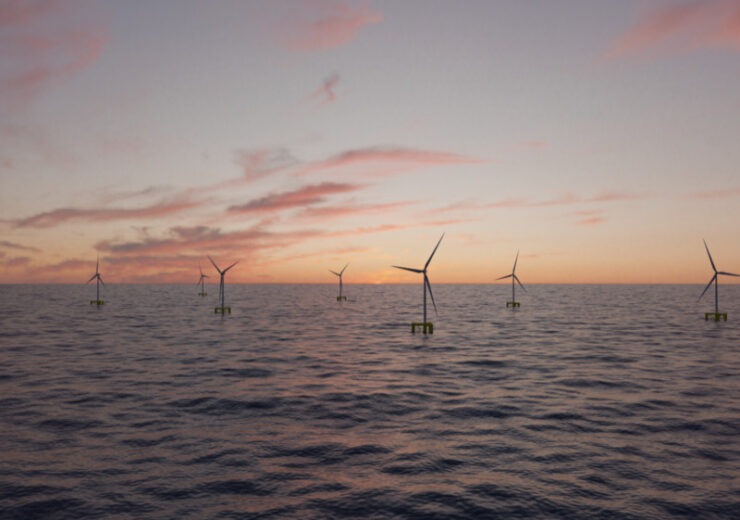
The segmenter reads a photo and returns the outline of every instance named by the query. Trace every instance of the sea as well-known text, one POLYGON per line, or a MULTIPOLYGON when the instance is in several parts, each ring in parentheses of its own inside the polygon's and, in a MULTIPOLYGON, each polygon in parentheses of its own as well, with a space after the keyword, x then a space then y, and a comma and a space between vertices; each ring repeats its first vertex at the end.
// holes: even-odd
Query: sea
POLYGON ((336 285, 228 285, 225 297, 232 314, 215 314, 218 286, 206 286, 208 295, 201 298, 195 285, 107 285, 102 291, 103 306, 89 305, 96 288, 82 285, 0 285, 0 519, 490 519, 740 519, 740 285, 720 285, 720 310, 728 315, 727 321, 704 320, 714 306, 712 291, 699 303, 700 285, 531 285, 516 294, 522 306, 508 309, 509 285, 433 285, 438 314, 428 302, 434 334, 411 333, 410 323, 422 320, 422 285, 345 285, 346 301, 336 301, 336 285))

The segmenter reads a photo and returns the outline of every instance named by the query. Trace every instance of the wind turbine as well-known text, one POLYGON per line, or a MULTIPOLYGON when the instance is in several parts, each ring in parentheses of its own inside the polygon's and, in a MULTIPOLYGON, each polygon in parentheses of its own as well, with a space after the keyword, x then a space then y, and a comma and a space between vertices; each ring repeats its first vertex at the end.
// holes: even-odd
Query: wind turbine
POLYGON ((91 305, 95 304, 95 305, 99 306, 104 304, 104 301, 100 300, 99 290, 101 282, 105 287, 105 285, 99 272, 99 254, 96 261, 96 272, 87 282, 88 285, 92 280, 96 280, 96 300, 90 300, 91 305))
POLYGON ((722 271, 718 271, 714 263, 705 240, 703 240, 714 274, 705 288, 699 297, 698 302, 704 295, 712 284, 713 282, 715 287, 715 311, 705 313, 705 320, 708 320, 710 315, 714 317, 715 321, 719 321, 720 317, 723 317, 726 322, 727 320, 727 313, 720 313, 718 309, 718 275, 724 275, 736 277, 740 277, 740 275, 722 271))
POLYGON ((343 296, 342 293, 343 284, 342 283, 342 277, 343 273, 348 266, 350 264, 346 264, 339 273, 331 270, 328 270, 335 275, 338 276, 339 280, 339 294, 337 297, 337 301, 341 301, 342 300, 346 301, 347 300, 346 296, 343 296))
POLYGON ((525 287, 523 285, 515 273, 516 268, 518 260, 519 252, 518 250, 517 252, 512 272, 512 273, 501 277, 496 280, 500 280, 508 278, 512 278, 512 301, 506 301, 506 307, 520 307, 520 302, 517 302, 515 296, 515 282, 519 283, 522 289, 526 291, 525 287))
POLYGON ((207 296, 207 293, 205 292, 204 285, 204 279, 208 277, 208 276, 204 274, 200 265, 199 263, 200 278, 196 285, 200 285, 201 286, 201 290, 198 294, 200 295, 198 296, 207 296))
POLYGON ((215 307, 214 312, 224 314, 227 312, 231 315, 231 307, 226 307, 224 303, 224 277, 227 271, 231 269, 235 265, 239 262, 238 261, 234 262, 228 267, 222 270, 219 268, 210 256, 207 256, 220 275, 219 296, 221 307, 215 307))
POLYGON ((427 269, 445 233, 443 233, 436 245, 430 256, 425 264, 423 269, 409 268, 410 267, 392 266, 392 267, 416 273, 423 274, 423 322, 420 323, 416 322, 411 322, 411 330, 414 334, 417 326, 422 328, 423 332, 433 334, 433 323, 427 321, 427 311, 426 294, 428 289, 434 308, 436 314, 437 310, 427 273, 427 269))

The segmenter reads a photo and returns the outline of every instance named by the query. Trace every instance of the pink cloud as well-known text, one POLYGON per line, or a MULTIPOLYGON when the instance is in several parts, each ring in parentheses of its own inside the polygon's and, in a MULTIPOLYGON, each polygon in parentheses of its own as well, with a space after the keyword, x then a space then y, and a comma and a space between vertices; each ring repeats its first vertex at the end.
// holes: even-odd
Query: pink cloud
POLYGON ((238 251, 243 255, 255 251, 291 245, 302 239, 318 236, 322 232, 314 231, 271 232, 265 229, 263 224, 259 224, 246 229, 229 232, 224 232, 218 228, 213 228, 204 226, 186 227, 174 227, 169 230, 168 236, 160 238, 147 237, 139 241, 123 242, 102 241, 96 244, 96 249, 119 255, 143 255, 185 253, 211 254, 238 251))
POLYGON ((319 106, 337 101, 337 96, 334 90, 338 85, 340 78, 338 74, 335 73, 324 79, 321 86, 312 94, 312 98, 319 101, 319 106))
POLYGON ((324 202, 327 195, 351 192, 362 188, 363 186, 351 184, 325 182, 318 184, 305 186, 296 190, 272 194, 250 201, 245 204, 232 206, 227 209, 232 213, 268 213, 282 210, 307 206, 324 202))
POLYGON ((673 52, 687 52, 702 48, 724 48, 740 52, 740 4, 735 0, 695 0, 662 7, 642 16, 638 23, 617 39, 605 54, 605 58, 617 58, 644 53, 655 49, 673 52))
POLYGON ((48 88, 60 80, 66 79, 88 68, 98 59, 107 40, 108 27, 103 22, 94 2, 82 0, 38 2, 18 0, 10 0, 0 4, 0 57, 2 61, 0 68, 0 93, 7 105, 6 109, 15 109, 25 106, 48 88))
POLYGON ((3 262, 6 267, 10 268, 15 267, 24 266, 30 263, 31 258, 26 256, 21 256, 19 257, 15 257, 7 259, 3 262))
POLYGON ((422 150, 396 147, 375 147, 350 150, 341 153, 322 161, 316 161, 305 166, 297 174, 302 175, 320 173, 331 173, 345 168, 360 167, 373 167, 374 173, 382 175, 392 172, 407 170, 426 166, 480 163, 484 161, 454 153, 439 151, 422 150))
POLYGON ((416 204, 418 202, 412 201, 403 201, 399 202, 380 204, 359 204, 315 207, 306 208, 296 216, 300 218, 317 219, 329 219, 360 214, 379 214, 416 204))
POLYGON ((194 201, 184 198, 173 201, 165 201, 152 205, 135 209, 113 208, 97 208, 91 209, 69 208, 62 208, 36 214, 29 217, 13 221, 14 225, 18 227, 47 228, 55 226, 71 220, 79 220, 91 222, 136 219, 143 219, 166 216, 172 214, 178 213, 185 210, 202 205, 203 201, 194 201))
POLYGON ((578 225, 593 225, 605 222, 607 220, 603 217, 592 217, 584 219, 583 219, 575 223, 578 225))
POLYGON ((314 0, 302 2, 303 13, 294 15, 285 25, 283 29, 284 33, 283 41, 285 46, 291 50, 307 52, 326 50, 339 47, 355 39, 358 35, 361 29, 367 25, 381 22, 383 18, 382 13, 370 11, 364 2, 359 9, 355 9, 346 2, 338 0, 314 0))

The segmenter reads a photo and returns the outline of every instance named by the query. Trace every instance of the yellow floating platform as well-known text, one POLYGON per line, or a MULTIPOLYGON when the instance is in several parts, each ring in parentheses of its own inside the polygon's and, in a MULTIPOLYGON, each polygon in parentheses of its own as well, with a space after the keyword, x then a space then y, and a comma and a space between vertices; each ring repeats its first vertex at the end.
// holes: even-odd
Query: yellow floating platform
POLYGON ((725 322, 726 320, 727 322, 727 313, 711 312, 706 312, 705 315, 705 320, 709 320, 710 316, 714 318, 714 321, 720 321, 720 318, 723 318, 725 322))
POLYGON ((434 327, 432 322, 411 322, 411 333, 415 333, 417 327, 421 328, 424 334, 433 334, 434 327))
POLYGON ((215 313, 216 313, 227 314, 225 313, 231 314, 231 307, 215 307, 214 312, 215 313))
POLYGON ((90 300, 90 305, 95 305, 99 306, 104 305, 104 301, 100 300, 90 300))
POLYGON ((197 294, 200 296, 207 296, 207 293, 206 292, 202 292, 197 294))
POLYGON ((506 307, 520 307, 520 302, 510 301, 512 302, 508 301, 506 303, 506 307))
POLYGON ((347 299, 347 297, 345 296, 339 296, 335 299, 337 299, 337 301, 346 301, 347 299))

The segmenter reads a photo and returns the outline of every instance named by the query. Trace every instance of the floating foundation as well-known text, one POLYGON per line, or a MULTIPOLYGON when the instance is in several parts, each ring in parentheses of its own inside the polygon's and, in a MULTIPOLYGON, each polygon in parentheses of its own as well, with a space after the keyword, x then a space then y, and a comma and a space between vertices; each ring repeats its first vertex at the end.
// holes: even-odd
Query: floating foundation
POLYGON ((347 301, 347 297, 345 296, 337 296, 337 301, 347 301))
POLYGON ((720 321, 720 318, 723 318, 725 322, 726 320, 727 322, 727 313, 711 312, 706 312, 705 315, 705 320, 709 320, 710 316, 713 317, 714 321, 720 321))
POLYGON ((215 313, 221 313, 222 315, 227 313, 230 314, 231 314, 231 307, 215 307, 214 312, 215 313))
POLYGON ((506 303, 506 307, 520 307, 520 302, 512 301, 507 301, 506 303))
POLYGON ((432 322, 411 322, 411 333, 415 333, 417 327, 421 328, 424 334, 433 334, 434 327, 432 322))
POLYGON ((200 296, 207 296, 207 293, 205 292, 201 292, 197 294, 200 296))
POLYGON ((90 305, 95 305, 99 306, 104 305, 104 301, 100 300, 90 300, 90 305))

